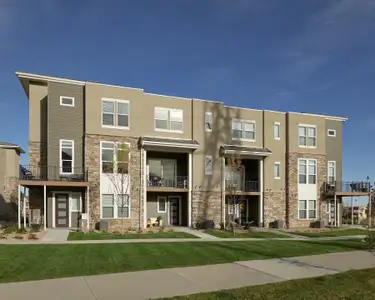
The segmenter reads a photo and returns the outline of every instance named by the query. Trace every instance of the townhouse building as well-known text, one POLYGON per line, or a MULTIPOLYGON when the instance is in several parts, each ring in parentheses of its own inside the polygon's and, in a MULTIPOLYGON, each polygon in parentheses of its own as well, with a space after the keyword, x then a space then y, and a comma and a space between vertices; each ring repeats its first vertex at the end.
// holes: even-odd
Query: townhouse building
MULTIPOLYGON (((315 220, 324 220, 328 223, 337 225, 340 221, 339 207, 344 195, 355 192, 342 182, 342 126, 347 118, 294 112, 280 112, 228 106, 220 102, 153 94, 140 89, 26 73, 16 72, 29 101, 29 165, 22 167, 23 172, 18 184, 29 188, 29 205, 35 217, 40 219, 45 227, 77 227, 82 214, 88 217, 91 229, 99 222, 106 221, 110 228, 116 228, 124 221, 127 227, 145 228, 150 218, 162 217, 166 224, 177 226, 193 226, 198 220, 213 220, 217 226, 233 214, 242 222, 251 222, 259 226, 269 226, 276 220, 281 220, 285 227, 309 226, 315 220), (228 206, 229 188, 234 186, 242 201, 238 208, 228 206), (227 161, 232 155, 241 158, 242 169, 234 173, 227 161)), ((359 193, 368 193, 365 184, 359 193)))

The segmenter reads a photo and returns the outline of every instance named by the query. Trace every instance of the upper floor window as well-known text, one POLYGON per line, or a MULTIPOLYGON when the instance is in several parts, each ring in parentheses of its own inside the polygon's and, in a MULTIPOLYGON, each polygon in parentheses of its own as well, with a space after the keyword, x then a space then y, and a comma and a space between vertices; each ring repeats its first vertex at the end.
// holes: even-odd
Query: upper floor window
POLYGON ((65 106, 69 106, 74 107, 74 102, 75 98, 73 97, 61 96, 60 99, 60 105, 65 106))
POLYGON ((317 170, 317 164, 316 160, 312 159, 299 159, 298 171, 299 175, 299 184, 316 184, 317 170))
POLYGON ((124 144, 111 142, 101 142, 101 173, 115 173, 128 174, 129 160, 129 153, 130 153, 128 144, 124 144))
POLYGON ((72 140, 60 140, 60 173, 63 174, 73 174, 74 172, 74 141, 72 140))
POLYGON ((306 125, 299 125, 299 146, 306 147, 316 147, 316 126, 306 125))
POLYGON ((274 138, 277 140, 281 139, 280 138, 280 123, 275 123, 274 126, 274 138))
POLYGON ((280 162, 275 162, 274 165, 274 178, 276 179, 280 179, 280 162))
POLYGON ((211 132, 212 130, 212 113, 210 112, 206 112, 205 115, 205 129, 207 132, 211 132))
POLYGON ((232 123, 232 139, 242 139, 246 140, 255 141, 255 122, 253 121, 245 121, 233 120, 232 123))
POLYGON ((102 101, 102 126, 115 127, 129 129, 129 101, 103 98, 102 101))
POLYGON ((336 178, 336 162, 334 161, 328 161, 328 181, 331 185, 332 184, 335 182, 336 178))
POLYGON ((205 156, 205 175, 212 175, 212 172, 213 160, 212 156, 205 156))
POLYGON ((155 107, 155 130, 181 132, 183 131, 183 111, 178 109, 174 109, 162 108, 155 107))
POLYGON ((331 137, 335 137, 336 135, 336 130, 330 129, 327 130, 327 135, 331 137))

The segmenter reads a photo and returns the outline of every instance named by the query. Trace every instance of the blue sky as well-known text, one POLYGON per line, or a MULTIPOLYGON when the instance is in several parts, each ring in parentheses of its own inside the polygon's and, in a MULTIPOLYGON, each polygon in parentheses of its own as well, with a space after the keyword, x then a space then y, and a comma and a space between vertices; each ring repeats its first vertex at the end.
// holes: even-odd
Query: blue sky
MULTIPOLYGON (((266 109, 290 111, 302 111, 332 115, 346 116, 350 119, 344 126, 344 180, 361 180, 368 176, 375 180, 375 173, 373 164, 375 121, 373 116, 375 89, 375 0, 316 0, 312 1, 290 0, 136 0, 132 1, 66 0, 0 0, 0 140, 18 143, 27 150, 28 134, 28 105, 26 97, 14 73, 17 70, 143 88, 149 92, 223 101, 231 105, 266 109)), ((28 162, 25 154, 23 162, 28 162)))

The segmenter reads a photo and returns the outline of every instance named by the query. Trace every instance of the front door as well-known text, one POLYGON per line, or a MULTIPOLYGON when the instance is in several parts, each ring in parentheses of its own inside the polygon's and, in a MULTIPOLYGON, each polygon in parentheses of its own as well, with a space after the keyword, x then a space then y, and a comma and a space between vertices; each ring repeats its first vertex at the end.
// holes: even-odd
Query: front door
POLYGON ((69 194, 57 194, 56 192, 55 197, 56 200, 55 219, 56 220, 55 225, 57 227, 69 227, 69 194))
POLYGON ((169 204, 170 202, 169 209, 170 225, 173 226, 179 226, 180 224, 180 216, 179 212, 180 206, 179 208, 180 203, 179 202, 180 198, 178 197, 169 197, 169 204))

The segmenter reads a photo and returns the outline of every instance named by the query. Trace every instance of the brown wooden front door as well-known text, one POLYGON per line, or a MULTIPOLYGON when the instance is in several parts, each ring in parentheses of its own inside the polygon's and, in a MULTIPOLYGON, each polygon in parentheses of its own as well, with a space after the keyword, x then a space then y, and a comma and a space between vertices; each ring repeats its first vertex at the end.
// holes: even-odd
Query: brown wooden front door
POLYGON ((69 194, 57 194, 56 192, 55 197, 56 201, 55 206, 55 221, 56 219, 55 226, 58 227, 69 227, 69 194))
POLYGON ((174 226, 178 226, 180 222, 179 217, 180 219, 179 212, 179 208, 180 210, 179 203, 180 198, 178 197, 171 197, 173 196, 169 197, 170 205, 170 225, 174 226))

